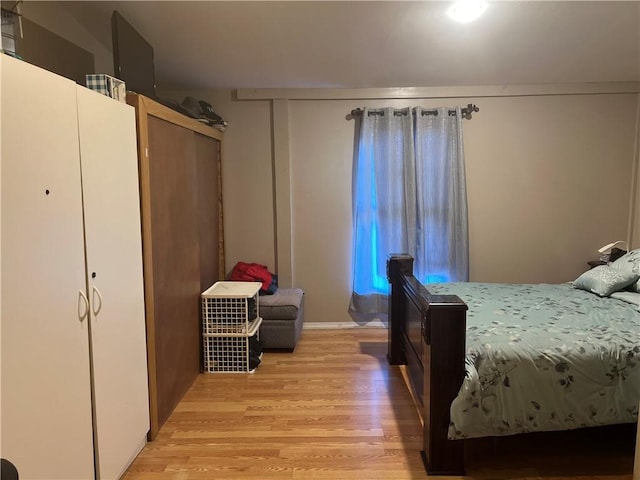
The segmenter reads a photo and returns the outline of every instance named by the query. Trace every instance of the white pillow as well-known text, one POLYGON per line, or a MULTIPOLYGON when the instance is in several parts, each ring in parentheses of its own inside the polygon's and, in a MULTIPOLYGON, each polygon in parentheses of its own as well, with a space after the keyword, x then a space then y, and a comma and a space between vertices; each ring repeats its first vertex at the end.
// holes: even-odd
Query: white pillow
POLYGON ((609 266, 599 266, 587 271, 578 277, 573 283, 574 288, 589 291, 603 297, 607 297, 613 293, 623 289, 631 284, 635 284, 640 277, 640 275, 633 272, 613 268, 609 266))
MULTIPOLYGON (((627 272, 635 273, 640 275, 640 249, 636 249, 630 251, 612 263, 611 263, 610 267, 618 269, 627 272)), ((640 293, 640 280, 631 284, 628 288, 633 291, 640 293)))
POLYGON ((618 291, 611 293, 610 297, 616 299, 623 301, 632 305, 640 308, 640 293, 634 292, 627 290, 621 290, 623 291, 618 291))

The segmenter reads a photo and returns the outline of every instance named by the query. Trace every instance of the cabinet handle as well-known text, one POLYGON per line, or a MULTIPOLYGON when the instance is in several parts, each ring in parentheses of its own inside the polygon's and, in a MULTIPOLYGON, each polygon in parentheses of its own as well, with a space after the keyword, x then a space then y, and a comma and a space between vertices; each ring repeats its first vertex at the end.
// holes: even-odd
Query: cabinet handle
POLYGON ((78 305, 78 316, 80 321, 84 320, 87 316, 89 311, 89 305, 88 300, 85 294, 82 290, 79 290, 78 305))
POLYGON ((92 287, 93 291, 93 299, 92 297, 93 313, 96 317, 101 310, 102 308, 102 298, 100 292, 96 286, 95 285, 92 287), (97 297, 98 301, 96 303, 96 299, 97 297), (97 307, 96 309, 96 305, 97 303, 97 307))

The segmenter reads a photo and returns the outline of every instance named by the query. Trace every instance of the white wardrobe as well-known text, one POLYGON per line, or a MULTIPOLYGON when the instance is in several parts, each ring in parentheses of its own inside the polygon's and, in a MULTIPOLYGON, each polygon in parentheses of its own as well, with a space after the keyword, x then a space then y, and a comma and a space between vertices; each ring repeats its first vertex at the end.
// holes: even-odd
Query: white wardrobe
POLYGON ((134 109, 39 68, 0 54, 1 243, 0 318, 1 339, 0 454, 18 468, 20 479, 118 479, 144 446, 149 426, 145 324, 137 160, 134 109))

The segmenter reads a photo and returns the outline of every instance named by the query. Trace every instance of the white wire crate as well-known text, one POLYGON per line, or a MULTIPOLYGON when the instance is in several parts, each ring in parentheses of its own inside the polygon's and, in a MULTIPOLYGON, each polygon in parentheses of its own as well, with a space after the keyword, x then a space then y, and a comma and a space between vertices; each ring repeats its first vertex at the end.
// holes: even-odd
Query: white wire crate
POLYGON ((258 293, 262 285, 260 282, 244 282, 222 281, 216 283, 211 287, 201 294, 202 322, 203 336, 209 336, 213 335, 230 337, 235 336, 243 337, 249 335, 258 328, 256 324, 260 321, 258 293))
POLYGON ((201 294, 203 346, 203 364, 205 373, 222 372, 251 372, 257 367, 257 363, 251 359, 250 337, 258 334, 258 330, 262 320, 259 315, 259 299, 258 295, 262 282, 243 282, 223 281, 218 282, 201 294))
MULTIPOLYGON (((213 336, 203 336, 203 347, 204 359, 203 364, 205 373, 228 373, 253 372, 259 363, 255 363, 251 356, 250 339, 253 335, 241 336, 213 336)), ((256 327, 253 333, 256 335, 260 322, 257 322, 256 327)))

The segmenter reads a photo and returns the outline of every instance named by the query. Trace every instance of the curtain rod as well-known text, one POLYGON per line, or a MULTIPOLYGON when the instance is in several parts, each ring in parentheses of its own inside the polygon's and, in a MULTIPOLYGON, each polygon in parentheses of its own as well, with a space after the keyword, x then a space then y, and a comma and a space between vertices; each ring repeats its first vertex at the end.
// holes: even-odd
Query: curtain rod
MULTIPOLYGON (((468 120, 472 119, 472 113, 479 112, 479 108, 474 104, 468 104, 467 106, 461 109, 463 119, 468 119, 468 120)), ((357 108, 351 111, 351 116, 356 117, 361 115, 364 110, 360 108, 357 108)), ((421 115, 432 115, 437 116, 439 111, 435 110, 423 110, 421 115)), ((382 115, 384 112, 369 111, 369 115, 382 115)), ((450 116, 455 116, 457 111, 453 110, 449 110, 448 112, 450 116)))

